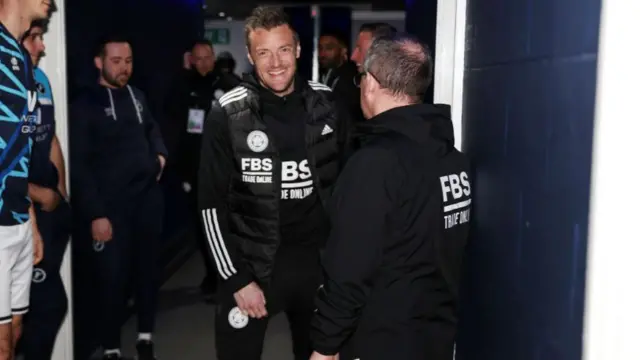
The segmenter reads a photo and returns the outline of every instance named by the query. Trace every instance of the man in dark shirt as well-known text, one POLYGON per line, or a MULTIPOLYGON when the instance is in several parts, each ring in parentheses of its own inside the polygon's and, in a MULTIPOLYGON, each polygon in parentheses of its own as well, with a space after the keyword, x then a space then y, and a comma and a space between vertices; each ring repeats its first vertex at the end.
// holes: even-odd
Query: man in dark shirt
POLYGON ((216 340, 217 358, 221 360, 260 360, 269 317, 285 311, 290 323, 295 360, 308 360, 311 350, 309 341, 310 321, 313 314, 313 299, 321 277, 319 264, 320 252, 329 231, 325 206, 340 169, 340 126, 343 122, 339 117, 331 97, 331 89, 323 84, 303 80, 296 75, 296 61, 301 51, 299 41, 282 9, 271 7, 257 7, 246 21, 245 34, 250 60, 256 71, 246 76, 241 84, 220 98, 205 124, 200 172, 199 204, 207 237, 220 277, 220 302, 216 311, 216 340))
POLYGON ((33 145, 31 166, 29 180, 29 193, 35 204, 35 211, 38 225, 46 251, 42 261, 34 267, 30 296, 31 300, 30 312, 25 316, 24 333, 20 345, 20 351, 25 359, 50 359, 53 352, 56 338, 67 311, 67 297, 60 273, 60 269, 69 239, 71 220, 71 212, 67 199, 65 162, 57 136, 53 96, 50 82, 43 70, 37 66, 45 50, 43 39, 45 22, 35 22, 24 38, 23 44, 28 51, 34 65, 38 94, 37 122, 33 145))
POLYGON ((368 23, 362 24, 359 30, 356 45, 351 56, 351 60, 355 62, 361 75, 363 74, 363 68, 365 56, 375 37, 392 35, 396 33, 397 29, 388 23, 378 22, 373 23, 368 23))
POLYGON ((340 32, 334 31, 327 31, 320 36, 318 49, 319 55, 319 62, 321 70, 321 82, 326 85, 332 88, 335 100, 345 111, 349 113, 349 119, 355 123, 365 120, 360 107, 359 90, 357 86, 358 74, 358 70, 356 64, 348 58, 349 51, 347 39, 340 32))
POLYGON ((168 111, 174 132, 167 136, 179 135, 176 155, 169 165, 177 171, 183 189, 187 195, 188 205, 191 212, 193 223, 193 232, 195 236, 205 263, 206 274, 201 284, 202 292, 209 297, 215 292, 216 272, 206 239, 199 221, 200 216, 197 207, 198 169, 200 162, 200 154, 204 122, 214 101, 239 84, 239 80, 230 74, 219 71, 216 66, 213 45, 207 40, 201 40, 196 42, 192 48, 190 57, 191 65, 190 69, 185 71, 175 88, 175 90, 167 100, 168 111))
POLYGON ((227 51, 219 53, 216 59, 216 66, 221 72, 226 73, 234 77, 239 83, 242 79, 235 74, 237 64, 235 59, 231 53, 227 51))
POLYGON ((452 360, 456 333, 458 294, 462 264, 470 226, 471 190, 468 159, 454 147, 453 129, 449 105, 429 105, 420 103, 432 80, 433 63, 426 45, 407 35, 377 36, 368 50, 363 65, 364 77, 361 84, 361 99, 363 112, 368 120, 359 126, 364 145, 352 155, 338 181, 331 202, 331 231, 324 258, 324 283, 318 294, 316 313, 313 320, 311 336, 315 352, 311 360, 329 360, 339 353, 341 359, 393 360, 452 360))
POLYGON ((159 240, 162 229, 163 197, 158 181, 162 175, 167 154, 158 126, 152 116, 143 93, 128 84, 132 71, 132 50, 127 40, 113 36, 102 42, 94 63, 100 72, 98 84, 84 91, 71 106, 70 123, 72 201, 75 213, 90 231, 90 239, 81 241, 93 242, 93 262, 96 266, 100 320, 94 329, 100 333, 100 343, 105 350, 104 359, 121 359, 120 346, 120 330, 127 297, 128 280, 134 277, 139 332, 137 346, 139 360, 154 360, 152 333, 154 329, 159 275, 159 240))

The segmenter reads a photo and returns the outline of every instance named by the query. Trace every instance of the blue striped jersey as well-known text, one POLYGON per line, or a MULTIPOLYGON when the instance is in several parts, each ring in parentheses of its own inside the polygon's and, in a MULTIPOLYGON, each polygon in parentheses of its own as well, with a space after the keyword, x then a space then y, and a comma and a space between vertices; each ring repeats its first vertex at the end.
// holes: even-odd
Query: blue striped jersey
POLYGON ((31 202, 28 196, 28 188, 29 166, 33 141, 31 137, 36 127, 36 118, 37 92, 31 60, 29 54, 4 26, 0 23, 0 226, 9 226, 23 223, 28 220, 28 209, 31 202))

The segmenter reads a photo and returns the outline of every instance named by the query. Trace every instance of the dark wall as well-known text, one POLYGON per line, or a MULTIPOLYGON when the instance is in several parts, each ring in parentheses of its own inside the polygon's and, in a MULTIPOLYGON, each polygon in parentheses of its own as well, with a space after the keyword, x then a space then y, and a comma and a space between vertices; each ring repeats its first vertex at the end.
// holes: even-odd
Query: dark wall
MULTIPOLYGON (((182 67, 182 54, 196 38, 203 35, 204 26, 201 0, 66 0, 66 20, 68 76, 70 99, 82 91, 83 86, 96 83, 98 74, 93 65, 93 59, 98 40, 107 34, 113 33, 125 36, 131 40, 134 54, 134 72, 131 83, 145 91, 157 121, 161 123, 167 120, 161 109, 171 83, 182 67)), ((90 251, 80 240, 86 229, 77 224, 73 244, 73 268, 74 340, 76 360, 85 360, 96 347, 98 330, 93 322, 100 309, 96 307, 96 301, 92 286, 90 251)), ((164 263, 168 263, 173 255, 180 252, 179 248, 187 245, 179 237, 186 224, 183 198, 176 179, 169 172, 164 174, 163 185, 165 192, 165 220, 162 225, 165 231, 160 246, 164 263)))
POLYGON ((340 6, 321 6, 320 9, 321 13, 320 20, 320 33, 333 31, 344 37, 347 42, 347 47, 349 48, 348 55, 350 57, 353 50, 353 44, 351 44, 351 35, 352 31, 351 20, 352 11, 350 7, 340 6))
MULTIPOLYGON (((434 61, 438 62, 435 57, 436 35, 437 7, 438 0, 405 0, 406 15, 405 20, 405 31, 416 36, 430 47, 434 61)), ((425 103, 433 103, 434 88, 432 83, 424 99, 425 103)))
POLYGON ((464 288, 460 335, 457 360, 489 359, 494 360, 577 360, 581 358, 584 298, 586 245, 589 201, 591 157, 600 7, 600 0, 468 0, 467 23, 467 44, 463 128, 463 149, 472 159, 475 170, 474 229, 470 244, 466 283, 464 288))
POLYGON ((311 79, 312 75, 313 48, 314 26, 314 22, 311 13, 311 7, 308 6, 285 7, 285 11, 289 17, 293 27, 299 36, 301 49, 301 53, 298 62, 298 74, 306 79, 311 79))

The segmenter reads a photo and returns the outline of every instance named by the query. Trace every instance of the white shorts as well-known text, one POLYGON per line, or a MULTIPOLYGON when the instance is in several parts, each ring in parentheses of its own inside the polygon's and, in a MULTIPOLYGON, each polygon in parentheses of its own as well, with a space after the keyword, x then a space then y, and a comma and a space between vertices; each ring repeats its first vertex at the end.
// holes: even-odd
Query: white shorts
POLYGON ((33 241, 32 226, 30 220, 27 223, 13 226, 0 226, 0 324, 11 323, 13 315, 20 315, 28 313, 30 289, 33 267, 33 241))

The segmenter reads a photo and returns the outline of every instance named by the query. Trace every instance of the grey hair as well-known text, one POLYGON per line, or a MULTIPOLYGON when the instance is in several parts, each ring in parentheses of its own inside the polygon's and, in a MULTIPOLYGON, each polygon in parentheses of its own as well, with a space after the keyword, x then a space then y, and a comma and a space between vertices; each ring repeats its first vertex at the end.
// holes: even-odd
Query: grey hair
POLYGON ((388 90, 394 97, 408 97, 417 103, 423 99, 431 83, 433 75, 433 62, 428 46, 413 36, 398 33, 394 35, 375 37, 365 57, 363 68, 366 73, 370 73, 380 84, 382 88, 388 90))

